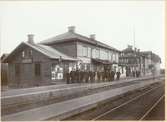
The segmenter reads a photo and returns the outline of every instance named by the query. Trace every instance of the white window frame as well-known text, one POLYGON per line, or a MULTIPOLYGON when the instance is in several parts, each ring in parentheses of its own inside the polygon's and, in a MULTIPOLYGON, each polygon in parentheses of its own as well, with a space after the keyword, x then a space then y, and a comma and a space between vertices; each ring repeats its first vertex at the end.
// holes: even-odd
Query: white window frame
POLYGON ((88 57, 88 47, 84 46, 82 46, 82 56, 84 57, 88 57))
POLYGON ((95 52, 95 56, 96 58, 100 58, 100 49, 96 49, 95 52))
POLYGON ((25 56, 25 51, 22 51, 22 58, 26 57, 25 56))

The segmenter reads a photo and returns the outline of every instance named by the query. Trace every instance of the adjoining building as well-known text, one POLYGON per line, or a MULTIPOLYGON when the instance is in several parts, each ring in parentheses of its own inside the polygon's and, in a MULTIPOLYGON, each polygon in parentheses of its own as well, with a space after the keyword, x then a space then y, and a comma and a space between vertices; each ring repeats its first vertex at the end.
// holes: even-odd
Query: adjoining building
POLYGON ((155 76, 160 74, 160 66, 161 60, 159 56, 150 51, 141 51, 140 53, 140 49, 135 48, 134 50, 131 45, 127 45, 129 46, 121 52, 119 58, 119 65, 124 68, 126 69, 126 76, 133 76, 136 71, 138 71, 139 72, 141 76, 148 75, 152 75, 154 71, 155 76))
POLYGON ((65 80, 65 76, 66 72, 70 72, 73 69, 90 70, 95 71, 104 70, 108 68, 113 70, 118 71, 119 67, 118 66, 119 55, 120 51, 99 41, 95 40, 95 35, 91 35, 90 37, 83 36, 75 32, 75 27, 73 26, 68 27, 68 32, 65 33, 40 42, 41 43, 34 43, 33 34, 28 35, 28 41, 20 44, 5 58, 4 63, 8 63, 9 70, 8 74, 9 80, 9 86, 14 87, 29 87, 33 86, 46 85, 52 82, 59 83, 57 82, 62 82, 65 80))
POLYGON ((161 58, 156 54, 151 51, 142 51, 141 54, 144 55, 145 59, 145 73, 148 74, 160 75, 160 70, 161 70, 160 66, 161 62, 161 58))

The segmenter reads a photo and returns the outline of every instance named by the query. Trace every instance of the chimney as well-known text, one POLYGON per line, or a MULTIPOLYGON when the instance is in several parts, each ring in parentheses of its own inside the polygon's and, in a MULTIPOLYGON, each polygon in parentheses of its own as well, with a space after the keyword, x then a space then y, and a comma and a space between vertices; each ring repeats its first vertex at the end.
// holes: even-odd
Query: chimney
POLYGON ((91 34, 90 37, 90 39, 95 40, 95 34, 91 34))
POLYGON ((134 51, 137 52, 137 48, 134 48, 134 51))
POLYGON ((34 36, 35 35, 31 34, 26 35, 28 36, 28 43, 29 43, 33 44, 34 42, 34 36))
POLYGON ((74 33, 75 31, 75 26, 69 26, 68 28, 68 32, 70 32, 74 33))
POLYGON ((138 52, 140 52, 140 49, 138 49, 138 52))
POLYGON ((128 48, 132 49, 132 46, 130 45, 128 45, 128 48))

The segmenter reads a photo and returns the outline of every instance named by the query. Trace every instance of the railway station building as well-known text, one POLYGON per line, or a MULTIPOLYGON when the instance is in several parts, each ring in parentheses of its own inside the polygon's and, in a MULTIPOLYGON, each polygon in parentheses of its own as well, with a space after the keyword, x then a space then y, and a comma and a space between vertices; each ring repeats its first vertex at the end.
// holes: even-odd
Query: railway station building
POLYGON ((75 27, 73 26, 69 26, 67 32, 51 38, 45 40, 40 42, 40 43, 51 47, 56 49, 61 52, 67 55, 78 59, 77 65, 76 65, 72 68, 78 68, 82 70, 92 70, 94 71, 99 70, 103 70, 105 65, 109 68, 111 68, 116 71, 118 70, 118 63, 120 51, 119 50, 115 48, 105 44, 101 42, 96 40, 95 34, 91 34, 90 37, 87 37, 79 34, 75 32, 75 27))
POLYGON ((101 42, 96 39, 95 34, 92 34, 88 37, 84 36, 80 34, 76 33, 75 26, 69 26, 67 32, 62 34, 55 36, 37 43, 34 42, 34 35, 29 33, 28 37, 28 41, 24 42, 20 44, 7 56, 3 59, 3 63, 8 63, 8 85, 12 87, 29 87, 34 86, 47 85, 52 83, 56 84, 61 83, 66 80, 66 73, 77 69, 84 71, 99 71, 112 70, 115 72, 120 71, 122 77, 126 76, 128 73, 131 77, 132 71, 140 71, 141 76, 147 75, 151 75, 153 67, 156 75, 160 74, 160 66, 161 60, 159 56, 150 51, 142 51, 142 52, 138 49, 132 49, 132 46, 129 45, 127 48, 121 51, 113 47, 108 45, 101 42))
POLYGON ((28 35, 28 41, 20 43, 4 60, 4 63, 8 63, 8 72, 9 86, 14 87, 29 87, 33 86, 46 85, 52 82, 58 83, 64 81, 66 72, 69 72, 76 69, 97 71, 101 70, 110 69, 114 70, 115 72, 119 70, 119 57, 120 51, 115 48, 96 40, 94 33, 88 37, 79 34, 75 32, 75 27, 73 26, 68 27, 68 31, 64 33, 37 43, 34 42, 33 34, 28 35))

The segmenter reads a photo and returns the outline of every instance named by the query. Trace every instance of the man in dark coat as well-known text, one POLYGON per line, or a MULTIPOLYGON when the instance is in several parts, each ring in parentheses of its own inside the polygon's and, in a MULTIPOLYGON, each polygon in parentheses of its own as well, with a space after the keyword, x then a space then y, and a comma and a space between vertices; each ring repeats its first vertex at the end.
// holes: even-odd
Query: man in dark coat
POLYGON ((82 71, 82 79, 83 83, 86 82, 86 71, 84 71, 86 70, 82 71))
POLYGON ((135 71, 132 71, 133 77, 135 77, 135 71))
POLYGON ((104 71, 100 73, 102 73, 102 82, 106 81, 105 80, 105 72, 104 71))
POLYGON ((73 70, 70 72, 71 78, 72 83, 75 83, 76 78, 75 75, 75 71, 73 70))
POLYGON ((97 77, 99 83, 101 79, 101 75, 99 71, 97 71, 97 77))
POLYGON ((89 79, 89 72, 87 71, 85 71, 85 82, 88 83, 89 79))
POLYGON ((89 71, 89 74, 90 82, 93 82, 93 72, 91 71, 89 71))
POLYGON ((68 85, 70 82, 70 73, 68 71, 66 74, 66 81, 68 85))
POLYGON ((70 74, 71 83, 73 83, 73 71, 71 71, 70 74))
POLYGON ((112 73, 113 72, 109 71, 109 81, 112 81, 112 73))
POLYGON ((138 73, 137 69, 135 73, 136 77, 138 77, 138 73))
POLYGON ((140 75, 140 71, 136 71, 136 76, 139 77, 140 75))
POLYGON ((126 71, 126 77, 130 76, 129 75, 129 71, 126 71))
POLYGON ((121 79, 120 78, 120 74, 121 74, 119 70, 116 74, 117 76, 117 80, 121 79))
POLYGON ((140 78, 140 71, 138 71, 139 75, 140 78))
POLYGON ((110 72, 111 71, 107 70, 107 81, 110 81, 110 72))
POLYGON ((105 82, 106 80, 106 71, 103 72, 103 78, 105 82))
POLYGON ((78 68, 75 72, 76 82, 77 83, 79 83, 79 72, 78 68))
POLYGON ((83 83, 83 80, 84 74, 82 70, 79 72, 80 76, 79 74, 80 78, 80 82, 83 83))
POLYGON ((92 75, 93 79, 92 77, 92 82, 96 82, 95 81, 96 72, 94 71, 92 71, 92 75))
POLYGON ((111 75, 112 73, 112 80, 113 82, 115 75, 115 73, 112 69, 111 75))

